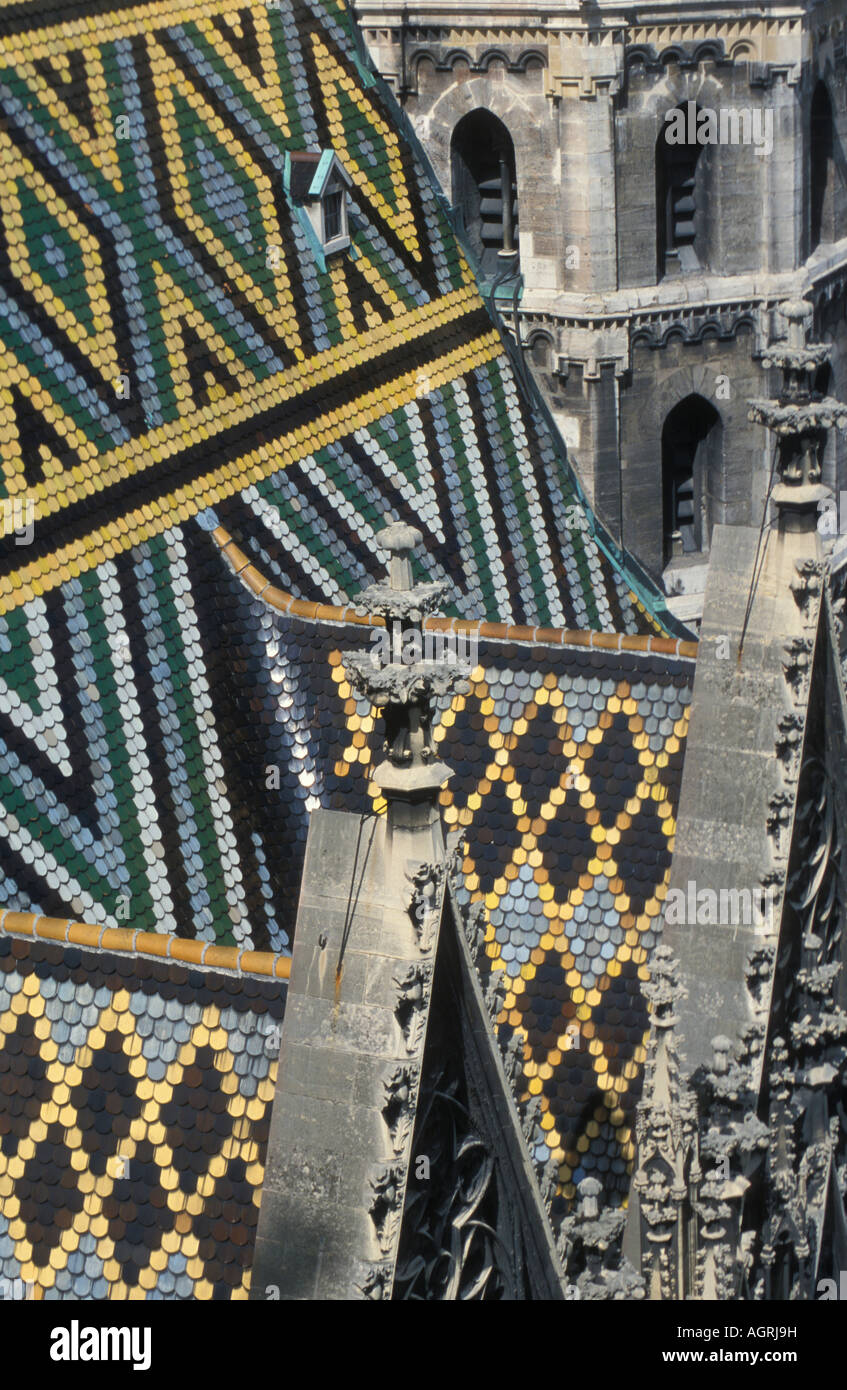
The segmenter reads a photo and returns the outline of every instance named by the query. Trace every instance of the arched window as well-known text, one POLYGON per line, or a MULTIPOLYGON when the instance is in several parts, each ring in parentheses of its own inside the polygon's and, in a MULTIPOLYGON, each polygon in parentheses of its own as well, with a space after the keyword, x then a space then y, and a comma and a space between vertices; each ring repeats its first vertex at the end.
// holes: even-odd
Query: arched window
POLYGON ((528 345, 530 357, 534 367, 541 371, 551 371, 553 364, 553 340, 548 334, 539 332, 531 338, 528 345))
POLYGON ((488 110, 479 109, 464 116, 454 129, 451 146, 453 203, 461 209, 471 245, 480 261, 484 273, 494 275, 503 265, 502 256, 516 250, 518 245, 518 214, 516 168, 513 142, 505 125, 488 110))
POLYGON ((662 435, 664 558, 666 564, 676 555, 708 550, 713 521, 711 500, 719 496, 722 471, 722 424, 717 410, 705 399, 697 395, 691 395, 674 407, 665 419, 662 435))
POLYGON ((698 253, 698 240, 702 241, 703 199, 702 178, 698 179, 698 166, 704 147, 689 137, 694 135, 696 127, 696 112, 691 102, 688 107, 680 107, 666 114, 656 145, 657 241, 657 278, 662 279, 665 275, 698 269, 702 258, 698 253))
POLYGON ((826 85, 822 81, 817 84, 812 98, 811 115, 810 204, 810 253, 821 243, 835 240, 834 196, 835 176, 834 149, 834 126, 831 102, 826 85))

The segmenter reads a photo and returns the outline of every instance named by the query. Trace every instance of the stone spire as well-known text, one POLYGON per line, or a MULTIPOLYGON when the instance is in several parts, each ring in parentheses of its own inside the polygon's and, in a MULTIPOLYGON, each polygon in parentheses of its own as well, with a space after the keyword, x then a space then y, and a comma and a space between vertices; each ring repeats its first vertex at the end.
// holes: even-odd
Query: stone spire
MULTIPOLYGON (((353 688, 383 713, 385 742, 372 778, 387 800, 386 816, 316 808, 311 817, 295 935, 254 1264, 254 1298, 273 1285, 282 1299, 390 1298, 398 1258, 440 934, 453 909, 444 910, 448 881, 437 794, 451 772, 436 756, 431 734, 436 699, 461 687, 467 670, 449 658, 442 635, 424 633, 423 619, 441 597, 446 585, 413 583, 410 558, 422 535, 406 525, 391 525, 376 537, 390 555, 388 578, 363 592, 359 606, 385 622, 371 631, 380 641, 370 651, 345 654, 345 668, 353 688)), ((548 1286, 555 1287, 555 1250, 549 1239, 548 1286)))
POLYGON ((691 1291, 690 1260, 697 1242, 690 1208, 696 1203, 702 1176, 699 1159, 696 1101, 681 1075, 674 1031, 677 1020, 676 1009, 685 992, 677 978, 678 966, 669 947, 663 944, 656 949, 645 994, 652 1006, 651 1029, 646 1058, 643 1095, 637 1106, 636 1138, 637 1158, 632 1187, 624 1251, 643 1278, 649 1299, 684 1299, 691 1291))
POLYGON ((834 426, 847 429, 847 406, 829 397, 822 397, 812 390, 813 375, 829 358, 831 350, 826 344, 806 343, 806 327, 813 308, 804 300, 783 302, 780 311, 787 324, 787 337, 772 344, 762 358, 764 367, 779 367, 783 373, 780 393, 777 399, 757 399, 750 401, 749 419, 766 426, 776 437, 778 480, 770 493, 777 510, 780 533, 815 531, 821 506, 832 495, 821 481, 821 462, 827 431, 834 426))
POLYGON ((436 699, 456 693, 468 693, 469 664, 458 660, 446 634, 423 630, 424 616, 434 611, 449 589, 446 582, 413 583, 411 556, 423 538, 418 529, 396 522, 377 532, 376 540, 390 555, 388 581, 371 585, 357 597, 356 609, 383 619, 386 626, 378 646, 370 652, 345 652, 342 660, 352 688, 381 711, 384 723, 383 759, 374 768, 372 779, 386 798, 389 836, 430 828, 434 861, 443 857, 444 849, 437 803, 439 790, 453 773, 437 756, 432 736, 432 723, 436 699))

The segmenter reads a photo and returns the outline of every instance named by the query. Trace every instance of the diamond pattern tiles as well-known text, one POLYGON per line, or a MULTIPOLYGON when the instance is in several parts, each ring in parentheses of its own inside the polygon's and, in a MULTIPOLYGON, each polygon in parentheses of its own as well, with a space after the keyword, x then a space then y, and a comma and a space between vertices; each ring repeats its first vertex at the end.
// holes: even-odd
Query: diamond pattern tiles
POLYGON ((243 505, 259 516, 288 588, 330 599, 345 593, 371 562, 367 544, 377 514, 404 514, 421 526, 435 567, 448 570, 467 613, 507 621, 546 622, 629 632, 659 630, 670 622, 661 598, 586 514, 561 448, 522 393, 431 180, 404 137, 390 96, 361 64, 338 5, 298 0, 246 5, 234 0, 161 0, 144 6, 87 7, 84 25, 46 4, 0 8, 0 160, 0 374, 1 505, 34 505, 34 532, 25 546, 6 523, 0 541, 0 613, 7 614, 215 507, 234 535, 243 505), (284 184, 287 154, 333 148, 350 176, 351 249, 323 260, 313 247, 284 184))
MULTIPOLYGON (((552 1154, 559 1164, 559 1197, 570 1200, 584 1175, 599 1177, 612 1203, 627 1193, 647 1020, 641 989, 652 949, 658 942, 669 873, 694 663, 571 648, 552 649, 483 642, 468 697, 456 697, 442 716, 434 737, 457 777, 441 794, 446 827, 464 832, 465 899, 485 901, 488 920, 486 951, 490 970, 502 970, 507 991, 499 1021, 502 1042, 516 1032, 523 1043, 524 1068, 518 1098, 539 1097, 545 1140, 534 1157, 542 1164, 552 1154)), ((354 701, 337 665, 332 669, 347 710, 348 742, 335 766, 336 778, 355 781, 371 763, 370 713, 354 701)))
MULTIPOLYGON (((667 888, 696 647, 655 639, 628 638, 629 648, 589 645, 589 635, 516 631, 498 640, 483 631, 471 692, 443 708, 434 734, 456 776, 441 795, 445 823, 463 833, 465 894, 486 904, 489 923, 486 948, 490 969, 502 970, 507 991, 500 1021, 503 1039, 517 1031, 525 1048, 521 1096, 539 1096, 547 1151, 559 1161, 563 1200, 589 1171, 601 1178, 613 1202, 624 1193, 643 1058, 646 1011, 641 991, 667 888)), ((248 594, 221 607, 219 663, 244 673, 242 694, 230 687, 242 717, 241 770, 253 833, 265 840, 277 826, 277 851, 267 859, 286 866, 279 899, 296 900, 310 807, 319 804, 350 810, 383 809, 368 776, 377 741, 373 711, 353 696, 342 671, 341 652, 369 641, 369 629, 311 617, 302 603, 284 614, 248 594), (255 693, 261 667, 269 668, 272 693, 260 708, 255 693)), ((263 582, 249 569, 241 580, 259 589, 263 582)))
POLYGON ((285 994, 283 983, 34 940, 16 939, 0 933, 0 1278, 35 1284, 37 1295, 49 1299, 81 1298, 244 1299, 248 1291, 285 994))
MULTIPOLYGON (((235 577, 214 536, 191 524, 145 543, 0 619, 0 907, 277 951, 287 948, 297 898, 309 811, 349 784, 349 774, 335 769, 368 743, 370 724, 352 729, 353 743, 346 754, 336 746, 344 708, 330 674, 326 628, 291 627, 235 577)), ((313 560, 292 546, 272 552, 308 581, 313 560)), ((610 643, 647 641, 674 652, 675 641, 597 636, 610 643)), ((272 547, 272 532, 257 523, 252 548, 272 547)), ((247 526, 252 510, 244 503, 240 520, 247 526)))
POLYGON ((597 1176, 614 1202, 626 1193, 647 1020, 641 994, 650 955, 660 936, 660 914, 667 887, 688 717, 691 666, 582 652, 525 666, 519 650, 506 648, 478 673, 471 696, 444 713, 443 742, 448 760, 456 759, 471 791, 447 789, 443 795, 446 824, 466 828, 465 883, 470 899, 484 899, 488 912, 487 953, 493 969, 502 968, 507 988, 501 1020, 505 1037, 516 1031, 524 1042, 524 1095, 539 1097, 545 1140, 535 1157, 543 1163, 551 1152, 558 1162, 561 1194, 570 1199, 583 1176, 597 1176))

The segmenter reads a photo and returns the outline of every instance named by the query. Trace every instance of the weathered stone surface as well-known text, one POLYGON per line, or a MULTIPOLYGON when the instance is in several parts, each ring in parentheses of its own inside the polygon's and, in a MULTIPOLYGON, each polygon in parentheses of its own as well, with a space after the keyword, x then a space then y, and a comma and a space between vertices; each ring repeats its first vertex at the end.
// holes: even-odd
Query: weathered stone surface
MULTIPOLYGON (((282 1298, 354 1298, 361 1265, 384 1255, 370 1208, 378 1168, 396 1157, 385 1115, 387 1079, 396 1063, 409 1056, 403 1018, 397 1014, 403 976, 425 963, 408 907, 411 884, 393 856, 385 818, 363 818, 322 810, 312 816, 292 963, 290 1027, 283 1032, 256 1254, 254 1289, 276 1284, 282 1298)), ((419 1054, 423 1034, 415 1034, 414 1052, 419 1054)))
MULTIPOLYGON (((821 336, 834 345, 830 395, 847 398, 847 321, 844 314, 847 252, 847 180, 833 175, 819 247, 812 246, 810 123, 815 85, 825 82, 833 109, 836 149, 847 146, 847 110, 839 84, 842 6, 835 0, 822 7, 805 0, 792 18, 769 16, 749 5, 734 6, 731 23, 708 6, 664 6, 661 27, 632 1, 591 6, 590 14, 568 4, 539 18, 520 6, 511 15, 452 2, 416 10, 393 0, 357 0, 355 8, 375 64, 397 93, 450 201, 456 202, 450 143, 458 122, 471 111, 489 111, 506 126, 514 146, 523 293, 519 311, 525 352, 593 506, 618 539, 655 575, 663 570, 662 435, 670 410, 693 395, 711 403, 721 419, 720 466, 698 495, 711 525, 759 525, 770 463, 764 429, 747 418, 747 398, 768 394, 767 363, 759 355, 776 335, 772 304, 783 296, 811 295, 821 336), (668 112, 691 101, 703 110, 741 112, 772 125, 772 148, 760 154, 752 138, 705 147, 697 165, 695 261, 668 274, 659 264, 656 146, 668 112)), ((833 439, 827 447, 824 482, 838 490, 847 486, 847 440, 833 439)))
MULTIPOLYGON (((782 766, 775 754, 780 722, 794 708, 784 666, 786 642, 805 636, 815 615, 804 616, 792 598, 789 582, 798 558, 816 555, 819 543, 816 533, 803 537, 774 533, 769 540, 747 622, 740 665, 738 651, 746 616, 758 536, 746 528, 718 528, 715 534, 694 689, 670 886, 687 894, 690 882, 699 890, 753 892, 781 862, 783 875, 788 844, 767 831, 772 799, 787 791, 782 766)), ((763 941, 763 927, 741 921, 724 924, 690 922, 665 925, 665 938, 680 960, 680 977, 690 996, 680 1007, 679 1031, 684 1065, 689 1073, 711 1056, 711 1038, 719 1031, 733 1037, 753 1017, 744 979, 744 963, 749 950, 763 941)), ((778 924, 781 898, 774 902, 774 927, 778 924)))

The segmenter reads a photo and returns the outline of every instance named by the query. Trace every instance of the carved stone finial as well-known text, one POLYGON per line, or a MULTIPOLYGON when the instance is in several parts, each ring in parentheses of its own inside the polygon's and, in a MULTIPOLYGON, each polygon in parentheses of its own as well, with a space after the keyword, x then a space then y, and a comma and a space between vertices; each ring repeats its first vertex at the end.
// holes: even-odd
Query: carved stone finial
POLYGON ((390 801, 392 797, 434 804, 439 790, 450 775, 450 769, 438 760, 432 737, 433 704, 438 697, 468 690, 469 665, 458 660, 441 633, 423 632, 424 617, 444 598, 448 585, 444 582, 413 584, 411 555, 423 538, 417 528, 394 522, 378 532, 375 540, 390 553, 388 582, 372 584, 358 596, 357 608, 384 620, 385 632, 375 631, 383 650, 343 653, 344 668, 353 689, 382 711, 385 731, 383 746, 384 760, 374 768, 373 779, 390 801))
POLYGON ((674 1011, 676 1003, 687 996, 686 988, 678 981, 678 964, 670 946, 663 944, 656 949, 651 966, 650 980, 645 986, 644 993, 653 1006, 652 1022, 655 1029, 662 1030, 672 1028, 677 1021, 674 1011))
POLYGON ((713 1070, 718 1075, 725 1075, 729 1068, 729 1061, 732 1045, 729 1039, 722 1035, 712 1038, 713 1060, 713 1070))
POLYGON ((586 1219, 593 1219, 598 1217, 600 1213, 600 1199, 602 1195, 602 1185, 597 1179, 589 1176, 583 1179, 578 1185, 578 1189, 580 1200, 580 1215, 586 1219))
POLYGON ((778 481, 771 494, 777 509, 781 531, 813 532, 817 523, 820 505, 831 497, 830 491, 821 482, 821 460, 827 432, 832 427, 847 428, 847 407, 834 399, 821 397, 812 392, 813 375, 832 353, 826 344, 806 343, 806 329, 813 307, 803 299, 783 302, 779 311, 788 324, 787 339, 772 343, 764 352, 762 362, 764 367, 779 367, 783 374, 778 399, 756 399, 749 402, 749 419, 766 426, 776 437, 778 481))
POLYGON ((794 347, 802 347, 805 342, 805 329, 812 312, 812 305, 804 299, 782 301, 778 309, 788 323, 788 336, 789 344, 794 347))
POLYGON ((422 534, 418 529, 399 522, 389 524, 376 533, 375 540, 380 547, 390 552, 389 581, 390 587, 401 591, 412 589, 411 555, 423 539, 422 534))

